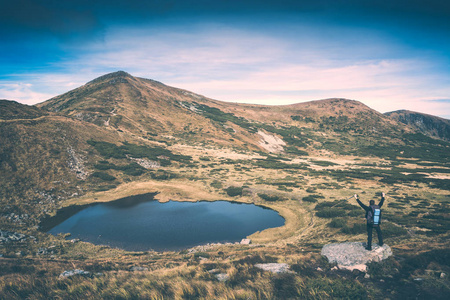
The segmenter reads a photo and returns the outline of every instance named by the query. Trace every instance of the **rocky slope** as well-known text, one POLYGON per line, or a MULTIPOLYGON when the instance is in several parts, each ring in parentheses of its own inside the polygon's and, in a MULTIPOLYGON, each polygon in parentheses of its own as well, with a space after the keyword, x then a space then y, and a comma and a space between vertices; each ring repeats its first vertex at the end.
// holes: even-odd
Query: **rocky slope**
POLYGON ((450 141, 450 120, 445 119, 434 116, 412 111, 404 110, 395 111, 386 113, 384 114, 392 119, 397 121, 408 125, 424 134, 434 138, 444 139, 442 140, 450 141))

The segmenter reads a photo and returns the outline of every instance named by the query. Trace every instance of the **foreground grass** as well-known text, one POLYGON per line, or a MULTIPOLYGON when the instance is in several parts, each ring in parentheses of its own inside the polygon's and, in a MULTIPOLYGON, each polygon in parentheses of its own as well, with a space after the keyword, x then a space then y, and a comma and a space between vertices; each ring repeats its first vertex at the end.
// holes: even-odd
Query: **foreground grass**
POLYGON ((385 299, 446 299, 450 292, 450 280, 439 275, 450 271, 450 253, 448 249, 435 250, 412 256, 393 257, 381 263, 373 263, 369 266, 370 278, 364 278, 364 274, 332 270, 332 266, 318 254, 310 253, 299 253, 298 248, 240 249, 235 247, 226 254, 221 249, 213 249, 197 254, 176 255, 172 254, 144 254, 137 259, 129 255, 120 260, 62 260, 40 259, 0 259, 2 266, 0 281, 0 298, 5 299, 199 299, 385 299), (291 266, 292 273, 275 274, 257 269, 255 263, 286 262, 291 266), (59 275, 64 269, 72 269, 76 267, 91 272, 85 276, 78 275, 63 279, 59 275), (225 282, 220 282, 216 276, 219 272, 229 277, 225 282), (137 265, 144 267, 143 271, 132 271, 131 267, 137 265))

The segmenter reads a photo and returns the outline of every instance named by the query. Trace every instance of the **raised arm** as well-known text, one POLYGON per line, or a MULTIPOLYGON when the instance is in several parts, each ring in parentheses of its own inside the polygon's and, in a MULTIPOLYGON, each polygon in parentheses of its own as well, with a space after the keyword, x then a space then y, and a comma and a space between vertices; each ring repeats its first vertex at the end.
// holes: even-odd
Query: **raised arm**
POLYGON ((359 199, 358 195, 356 193, 354 196, 358 204, 366 211, 370 208, 369 207, 363 204, 359 199))
POLYGON ((381 195, 381 200, 379 204, 377 205, 381 208, 384 203, 385 199, 385 195, 384 191, 381 195))

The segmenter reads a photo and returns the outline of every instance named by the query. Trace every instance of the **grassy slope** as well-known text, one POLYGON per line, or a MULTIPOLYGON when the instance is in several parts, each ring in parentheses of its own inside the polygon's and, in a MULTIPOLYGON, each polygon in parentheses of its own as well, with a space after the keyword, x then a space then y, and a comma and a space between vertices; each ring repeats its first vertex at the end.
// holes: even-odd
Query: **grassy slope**
MULTIPOLYGON (((196 134, 182 135, 181 127, 160 114, 154 116, 164 129, 156 135, 139 134, 137 128, 149 129, 145 122, 118 124, 119 132, 112 126, 97 125, 57 116, 51 116, 35 121, 1 122, 2 146, 2 181, 3 187, 1 229, 13 230, 35 236, 38 242, 29 239, 24 243, 11 242, 1 246, 0 294, 6 298, 140 298, 228 298, 277 299, 298 298, 325 299, 330 297, 363 299, 370 298, 444 298, 450 292, 448 276, 440 280, 440 274, 450 272, 448 232, 449 179, 448 144, 410 134, 408 130, 357 102, 337 99, 274 108, 221 103, 166 89, 172 97, 189 97, 181 100, 220 109, 223 118, 205 117, 206 108, 199 114, 181 107, 177 118, 190 118, 190 130, 196 134), (159 253, 151 252, 129 252, 81 242, 75 243, 41 233, 32 227, 42 213, 42 205, 37 205, 32 201, 48 199, 47 212, 54 213, 58 207, 100 201, 106 201, 144 192, 158 192, 159 201, 174 200, 186 201, 226 199, 268 206, 280 212, 287 219, 284 227, 264 231, 250 236, 256 246, 243 245, 200 247, 192 251, 159 253), (362 275, 330 270, 331 266, 318 254, 325 243, 366 240, 362 211, 354 201, 337 202, 357 192, 364 201, 378 197, 381 190, 388 194, 383 225, 386 241, 394 250, 395 257, 370 267, 371 278, 365 279, 362 275), (190 161, 173 161, 157 170, 145 170, 141 175, 129 175, 121 168, 98 170, 99 160, 115 166, 127 166, 132 162, 126 157, 108 157, 87 140, 105 141, 117 145, 119 153, 124 141, 148 147, 164 147, 173 153, 193 157, 190 161), (298 150, 308 151, 309 155, 291 154, 270 154, 252 151, 257 148, 257 136, 249 130, 239 117, 249 120, 254 127, 278 135, 298 150), (114 177, 113 182, 90 176, 81 181, 67 165, 69 144, 83 157, 86 169, 91 173, 100 171, 114 177), (290 264, 294 274, 274 275, 255 268, 253 264, 262 262, 285 262, 290 264), (75 268, 89 270, 93 276, 59 280, 58 275, 65 270, 75 268), (39 213, 21 222, 14 222, 6 217, 12 206, 18 216, 39 206, 39 213), (228 137, 218 136, 211 142, 205 133, 199 133, 198 124, 214 133, 223 132, 224 124, 235 129, 237 133, 227 131, 228 137), (243 195, 232 197, 225 192, 228 186, 243 187, 243 195), (225 282, 216 281, 215 272, 228 274, 230 279, 225 282), (63 187, 52 183, 63 177, 69 182, 63 187), (146 271, 137 272, 129 271, 132 266, 146 267, 146 271), (261 195, 270 196, 277 201, 266 201, 261 195), (19 197, 11 196, 23 190, 28 191, 19 197), (336 207, 331 213, 327 206, 328 202, 336 207), (14 163, 20 172, 10 172, 14 163), (43 254, 37 254, 40 249, 47 249, 43 254), (42 198, 42 192, 51 196, 42 198)), ((136 79, 150 85, 159 85, 155 82, 136 79)), ((131 103, 124 103, 124 108, 131 109, 131 103)), ((73 117, 79 112, 68 111, 73 117)))

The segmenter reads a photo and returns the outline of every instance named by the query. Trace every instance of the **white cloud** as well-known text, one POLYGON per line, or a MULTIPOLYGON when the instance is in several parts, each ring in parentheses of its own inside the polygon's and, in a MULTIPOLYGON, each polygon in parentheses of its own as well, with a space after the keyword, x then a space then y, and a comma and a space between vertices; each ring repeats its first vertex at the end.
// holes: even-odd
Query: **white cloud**
MULTIPOLYGON (((433 64, 425 58, 413 54, 378 35, 372 40, 364 39, 363 43, 356 43, 357 39, 339 41, 338 37, 331 41, 316 35, 305 33, 307 29, 303 27, 296 40, 286 40, 282 34, 264 34, 233 28, 212 25, 191 29, 170 28, 157 30, 129 28, 110 29, 101 42, 83 45, 73 49, 79 57, 69 61, 60 62, 55 66, 64 71, 57 73, 27 75, 19 80, 32 85, 20 84, 8 87, 0 84, 0 97, 33 103, 39 102, 79 86, 105 73, 124 69, 133 75, 157 80, 169 85, 186 89, 215 99, 227 101, 266 104, 287 104, 318 99, 338 97, 358 100, 381 112, 402 109, 409 109, 442 116, 449 115, 447 103, 431 102, 427 100, 448 98, 450 91, 449 78, 433 70, 433 64), (390 48, 394 49, 395 55, 389 56, 390 48)), ((362 31, 360 35, 368 34, 362 31)))
POLYGON ((24 104, 31 105, 42 101, 46 99, 50 98, 51 94, 46 93, 42 93, 35 91, 33 85, 30 83, 2 83, 0 86, 0 99, 12 100, 20 102, 24 104))

